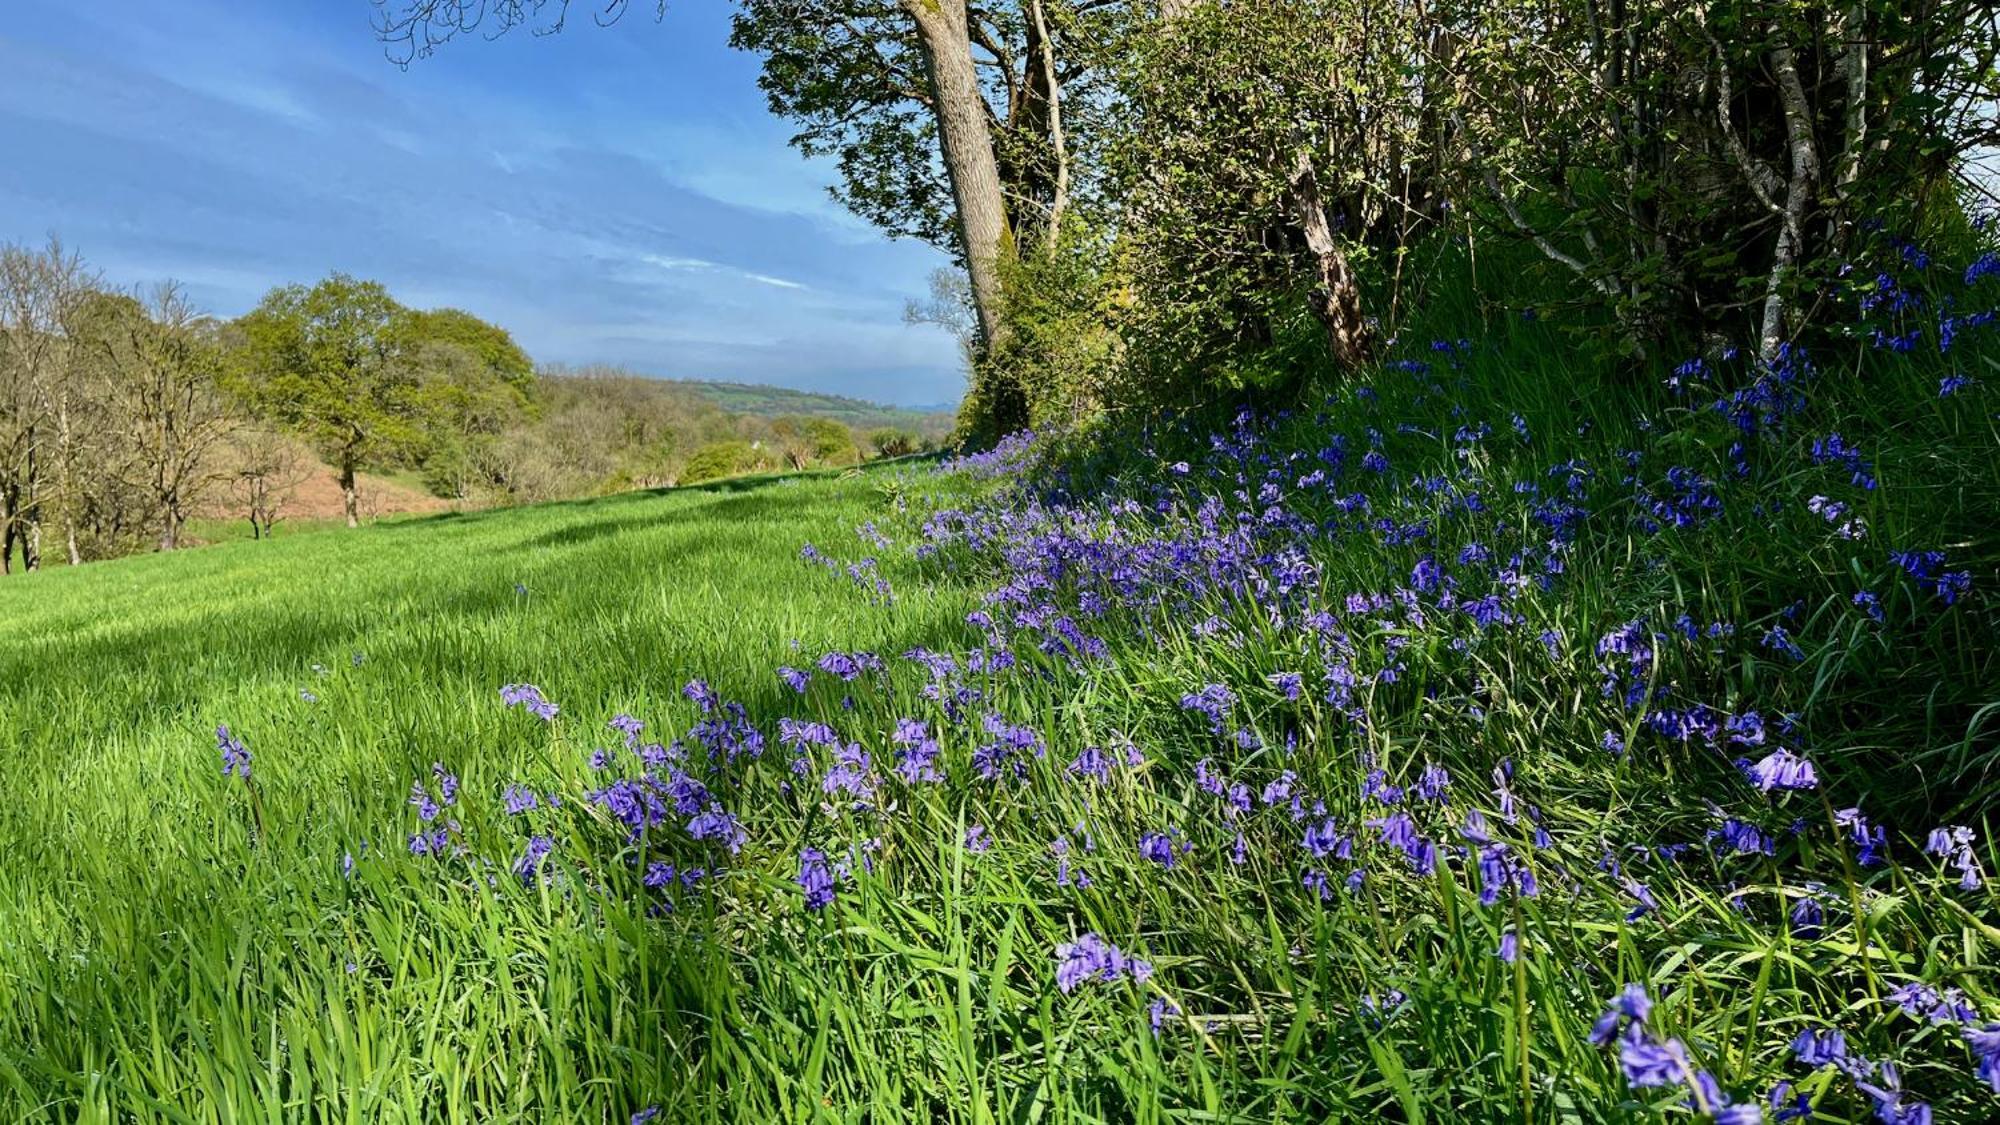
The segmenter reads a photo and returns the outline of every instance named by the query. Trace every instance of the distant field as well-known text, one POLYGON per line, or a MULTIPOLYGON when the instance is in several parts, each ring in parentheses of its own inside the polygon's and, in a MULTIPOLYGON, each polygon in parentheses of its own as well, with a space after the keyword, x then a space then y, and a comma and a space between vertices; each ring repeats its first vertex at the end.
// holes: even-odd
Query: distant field
POLYGON ((951 409, 915 410, 891 407, 843 396, 795 390, 783 387, 694 380, 671 380, 688 386, 730 412, 768 417, 799 415, 832 418, 854 427, 864 438, 870 430, 881 428, 905 428, 928 438, 940 438, 948 434, 956 422, 951 409))

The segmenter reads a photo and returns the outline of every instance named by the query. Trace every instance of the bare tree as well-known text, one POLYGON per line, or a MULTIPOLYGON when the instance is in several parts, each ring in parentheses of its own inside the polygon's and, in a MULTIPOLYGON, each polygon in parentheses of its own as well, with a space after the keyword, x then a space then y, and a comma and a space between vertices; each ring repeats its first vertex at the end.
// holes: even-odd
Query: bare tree
POLYGON ((176 549, 188 514, 207 491, 229 475, 215 454, 238 425, 220 383, 224 357, 212 322, 197 314, 180 285, 170 281, 156 285, 144 299, 144 316, 129 318, 109 345, 116 350, 108 383, 113 411, 112 423, 122 430, 128 444, 127 480, 145 492, 156 515, 160 550, 176 549))
POLYGON ((76 543, 76 489, 80 458, 77 388, 70 369, 73 359, 69 332, 81 303, 96 287, 80 258, 52 236, 42 251, 11 244, 0 247, 0 573, 9 569, 17 544, 26 570, 40 567, 43 523, 50 508, 56 507, 64 524, 67 553, 72 564, 81 560, 76 543))
POLYGON ((228 439, 228 454, 234 465, 229 488, 252 526, 254 540, 266 538, 280 519, 296 488, 312 474, 312 463, 300 453, 295 443, 281 434, 261 427, 251 426, 236 430, 228 439))

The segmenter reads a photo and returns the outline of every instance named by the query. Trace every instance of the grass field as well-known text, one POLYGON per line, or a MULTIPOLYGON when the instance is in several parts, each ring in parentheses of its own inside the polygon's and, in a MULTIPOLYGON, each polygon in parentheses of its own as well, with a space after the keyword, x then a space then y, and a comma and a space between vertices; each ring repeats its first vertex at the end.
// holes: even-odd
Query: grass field
POLYGON ((497 688, 514 680, 561 684, 564 706, 586 714, 659 711, 696 674, 738 699, 770 699, 791 643, 902 646, 936 636, 965 610, 949 590, 876 610, 795 558, 807 537, 846 538, 879 500, 866 474, 851 480, 795 479, 430 519, 124 560, 0 583, 0 705, 11 785, 0 813, 0 840, 14 860, 0 874, 0 1067, 11 1121, 42 1105, 51 1118, 273 1119, 331 1098, 335 1120, 496 1120, 496 1106, 537 1121, 679 1085, 696 1056, 672 1025, 688 982, 639 919, 585 920, 583 904, 502 895, 424 895, 421 874, 372 869, 363 887, 342 878, 341 857, 364 847, 404 851, 397 827, 410 780, 445 760, 477 791, 519 774, 564 770, 546 739, 499 708, 497 688), (214 727, 227 723, 255 754, 257 808, 217 778, 214 727))
POLYGON ((2000 787, 2000 350, 1983 320, 1939 341, 1926 311, 1985 299, 1941 271, 1895 281, 1926 295, 1811 362, 1666 364, 1642 377, 1582 359, 1560 330, 1517 316, 1402 350, 1366 383, 1333 386, 1316 409, 1187 420, 1106 443, 1022 441, 939 470, 919 464, 426 519, 48 572, 0 584, 0 1119, 35 1121, 1527 1121, 1990 1120, 2000 1113, 2000 917, 1990 819, 2000 787))

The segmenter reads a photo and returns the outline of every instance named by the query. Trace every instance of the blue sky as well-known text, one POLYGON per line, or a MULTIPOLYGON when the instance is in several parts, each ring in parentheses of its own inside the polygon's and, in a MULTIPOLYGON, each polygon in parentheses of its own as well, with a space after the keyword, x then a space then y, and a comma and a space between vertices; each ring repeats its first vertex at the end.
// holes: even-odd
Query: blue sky
POLYGON ((956 401, 964 386, 955 342, 937 329, 903 324, 904 299, 923 295, 942 254, 916 243, 888 241, 825 197, 833 172, 786 147, 787 124, 770 116, 756 87, 757 59, 727 49, 729 5, 719 0, 681 0, 658 22, 645 2, 610 29, 592 23, 595 0, 578 0, 562 35, 464 39, 401 71, 383 57, 367 0, 12 0, 0 41, 0 242, 60 235, 116 285, 177 278, 208 311, 233 317, 274 286, 342 271, 383 281, 407 305, 460 307, 505 326, 540 361, 623 363, 656 375, 766 382, 913 405, 956 401))

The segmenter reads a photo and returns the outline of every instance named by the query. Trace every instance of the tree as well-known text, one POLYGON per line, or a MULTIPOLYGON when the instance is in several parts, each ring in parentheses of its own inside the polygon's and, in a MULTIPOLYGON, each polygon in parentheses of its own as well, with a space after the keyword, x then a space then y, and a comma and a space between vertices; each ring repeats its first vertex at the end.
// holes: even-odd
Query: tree
POLYGON ((504 431, 530 410, 537 380, 532 362, 506 331, 458 309, 407 312, 396 320, 399 353, 418 370, 416 400, 421 438, 415 455, 433 492, 456 499, 469 499, 476 485, 491 484, 496 473, 497 446, 504 431))
POLYGON ((131 298, 128 307, 108 310, 91 343, 104 362, 108 424, 120 432, 122 452, 115 470, 147 497, 155 522, 160 550, 177 548, 187 516, 209 489, 229 476, 216 455, 238 424, 223 386, 224 356, 216 323, 197 315, 180 286, 169 281, 153 288, 143 305, 131 298))
POLYGON ((1967 156, 2000 142, 2000 123, 1993 115, 1994 61, 2000 54, 2000 12, 1983 0, 1771 4, 1750 0, 1611 2, 1604 0, 1479 0, 1433 9, 1445 32, 1431 42, 1456 83, 1452 136, 1468 188, 1460 194, 1491 230, 1522 238, 1614 312, 1633 352, 1676 338, 1750 337, 1767 361, 1805 326, 1806 296, 1837 269, 1857 222, 1886 207, 1906 211, 1965 189, 1991 196, 1968 178, 1967 156))
MULTIPOLYGON (((1059 43, 1083 46, 1103 39, 1130 7, 1115 0, 1027 0, 1023 3, 968 4, 966 0, 742 0, 730 43, 765 56, 761 84, 775 112, 802 125, 793 142, 807 154, 835 156, 843 179, 834 196, 891 235, 921 238, 950 251, 967 273, 979 356, 987 354, 1004 335, 1005 268, 1026 232, 1041 231, 1040 244, 1052 246, 1071 202, 1084 187, 1077 154, 1105 100, 1088 89, 1092 68, 1063 56, 1059 43), (1084 82, 1080 97, 1065 97, 1064 90, 1084 82)), ((568 10, 567 0, 377 0, 376 34, 403 65, 476 28, 499 35, 525 25, 544 33, 562 30, 568 10)), ((988 396, 1004 412, 1026 417, 1018 392, 1002 388, 988 396)), ((625 0, 612 0, 597 22, 613 23, 625 14, 625 0)))
POLYGON ((75 532, 77 474, 81 465, 79 399, 72 369, 71 332, 81 307, 97 286, 80 259, 52 236, 40 252, 12 244, 0 246, 0 574, 9 569, 17 544, 25 570, 40 567, 43 523, 52 504, 63 522, 70 562, 80 561, 75 532))
POLYGON ((920 441, 917 435, 907 430, 889 427, 873 430, 869 436, 869 443, 880 457, 889 458, 903 457, 916 452, 920 445, 920 441))
POLYGON ((231 465, 230 488, 252 526, 254 540, 269 537, 296 488, 310 476, 313 467, 286 435, 263 426, 245 426, 230 437, 228 454, 231 465))
POLYGON ((296 285, 275 289, 239 323, 245 343, 240 354, 249 395, 258 408, 302 434, 337 471, 349 527, 359 524, 357 472, 419 442, 421 409, 419 369, 404 354, 409 328, 401 322, 406 312, 380 284, 337 273, 309 289, 296 285))

